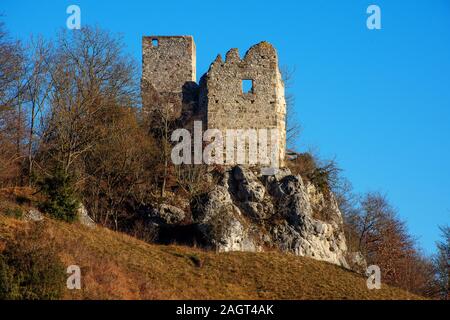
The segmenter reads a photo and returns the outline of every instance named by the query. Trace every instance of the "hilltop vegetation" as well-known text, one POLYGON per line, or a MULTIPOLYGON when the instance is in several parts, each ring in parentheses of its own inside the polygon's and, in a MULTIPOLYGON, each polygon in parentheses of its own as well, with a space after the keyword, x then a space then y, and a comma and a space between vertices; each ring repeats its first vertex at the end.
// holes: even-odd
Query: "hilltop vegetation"
MULTIPOLYGON (((383 285, 381 290, 367 290, 366 279, 357 274, 331 264, 306 258, 272 252, 264 253, 246 253, 242 252, 224 253, 209 252, 194 248, 173 245, 167 246, 149 244, 124 234, 100 227, 94 229, 75 223, 69 223, 48 219, 42 222, 32 223, 7 217, 2 213, 0 219, 1 248, 7 248, 17 243, 14 236, 21 235, 21 249, 26 251, 47 246, 54 248, 61 265, 67 266, 75 264, 80 266, 82 271, 82 290, 60 290, 61 271, 42 262, 37 265, 36 271, 44 275, 48 272, 53 272, 52 277, 46 277, 48 286, 52 285, 55 289, 52 296, 41 292, 41 298, 88 299, 421 299, 419 297, 399 289, 383 285), (42 228, 40 242, 33 241, 32 235, 38 228, 42 228)), ((4 288, 4 279, 0 278, 0 293, 4 288)))
MULTIPOLYGON (((300 272, 306 271, 294 262, 311 260, 288 256, 236 253, 219 255, 188 248, 155 246, 153 231, 139 213, 151 211, 155 204, 175 206, 185 214, 180 223, 192 223, 191 203, 210 189, 216 183, 213 179, 205 181, 206 172, 211 169, 204 166, 174 166, 170 161, 171 133, 180 123, 170 113, 151 115, 144 112, 140 100, 139 72, 136 64, 124 50, 120 39, 102 29, 87 27, 75 33, 60 32, 54 40, 35 38, 26 45, 10 38, 0 22, 0 180, 0 187, 6 196, 0 200, 0 211, 4 214, 0 240, 4 242, 12 226, 23 227, 18 219, 30 208, 38 207, 51 217, 67 221, 75 221, 74 210, 81 202, 91 217, 100 227, 92 231, 49 219, 49 232, 68 231, 54 238, 61 243, 72 243, 73 247, 58 251, 65 264, 70 260, 65 251, 80 257, 90 277, 98 277, 86 297, 114 296, 107 268, 118 274, 113 277, 125 290, 121 297, 136 297, 137 288, 153 285, 154 277, 162 277, 168 287, 181 286, 189 291, 196 282, 206 290, 208 274, 199 273, 200 269, 189 267, 189 259, 160 260, 159 255, 172 257, 167 250, 177 250, 185 254, 196 254, 215 262, 215 280, 225 282, 228 262, 238 280, 230 279, 238 299, 247 284, 257 288, 258 281, 248 269, 239 270, 238 259, 251 259, 263 259, 260 273, 270 272, 269 256, 281 261, 288 258, 291 267, 300 272), (122 251, 110 251, 103 239, 108 235, 133 257, 128 263, 122 251), (105 253, 105 260, 99 258, 91 264, 81 250, 91 250, 94 257, 105 253), (170 267, 175 261, 179 276, 168 278, 170 267), (102 228, 126 233, 149 243, 145 243, 102 228), (19 187, 20 194, 10 191, 19 187)), ((354 201, 352 192, 339 176, 337 167, 332 163, 322 163, 306 152, 290 163, 292 173, 313 184, 324 193, 332 191, 336 196, 345 219, 347 243, 352 251, 362 251, 369 263, 380 265, 383 279, 389 283, 417 294, 448 297, 448 236, 442 242, 434 264, 421 253, 403 221, 399 220, 393 207, 382 194, 364 194, 354 201), (434 282, 437 276, 439 281, 437 290, 434 282)), ((20 289, 20 283, 34 280, 21 278, 32 270, 26 270, 27 260, 19 260, 19 251, 7 250, 3 262, 5 279, 11 279, 19 297, 31 297, 20 289)), ((314 294, 288 287, 273 288, 264 282, 272 291, 273 297, 315 297, 314 294)), ((169 297, 160 286, 155 297, 169 297)), ((25 246, 37 245, 31 239, 20 243, 25 246)), ((327 218, 326 210, 317 213, 319 218, 327 218)), ((297 289, 301 284, 291 277, 290 281, 297 289)), ((321 280, 313 278, 311 284, 302 284, 306 288, 321 280)), ((169 103, 162 101, 161 110, 166 110, 169 103)), ((281 271, 289 274, 289 270, 280 265, 281 271)), ((349 290, 348 297, 356 297, 349 290)), ((370 297, 381 293, 367 293, 370 297)), ((357 294, 366 297, 363 290, 357 294)), ((218 165, 214 170, 223 171, 218 165)), ((324 297, 333 297, 322 292, 324 297)), ((347 272, 341 274, 356 276, 347 272)))

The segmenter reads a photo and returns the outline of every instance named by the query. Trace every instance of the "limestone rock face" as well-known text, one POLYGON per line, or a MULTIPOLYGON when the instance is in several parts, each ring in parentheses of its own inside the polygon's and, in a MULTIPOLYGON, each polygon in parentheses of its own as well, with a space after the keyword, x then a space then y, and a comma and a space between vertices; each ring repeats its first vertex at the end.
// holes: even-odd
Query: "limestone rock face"
POLYGON ((186 217, 186 216, 185 212, 181 209, 171 205, 166 204, 162 204, 151 210, 150 217, 157 217, 163 220, 165 223, 170 224, 174 224, 181 223, 186 217))
POLYGON ((27 221, 32 221, 34 222, 41 221, 44 219, 44 215, 39 211, 35 209, 30 209, 25 213, 24 218, 27 221))
MULTIPOLYGON (((205 246, 220 251, 261 251, 265 248, 277 249, 283 252, 309 257, 345 267, 350 267, 346 260, 347 254, 347 247, 342 225, 343 221, 336 201, 332 193, 324 194, 313 185, 309 183, 305 183, 300 176, 292 175, 288 169, 282 169, 272 176, 261 176, 256 170, 241 166, 236 166, 224 172, 220 182, 209 192, 194 200, 191 205, 192 217, 192 224, 202 236, 205 246)), ((164 212, 160 210, 159 214, 165 224, 178 224, 183 219, 168 219, 164 212)))
MULTIPOLYGON (((315 186, 309 183, 305 184, 300 176, 291 175, 289 169, 282 169, 272 176, 258 176, 251 170, 242 166, 237 166, 224 175, 224 181, 223 186, 219 187, 220 196, 215 195, 217 190, 210 193, 207 213, 213 219, 214 206, 221 206, 221 210, 232 216, 236 215, 246 220, 249 226, 246 236, 241 233, 240 238, 245 239, 247 243, 252 242, 253 246, 247 246, 246 249, 259 249, 263 247, 270 247, 301 256, 305 256, 347 267, 346 254, 347 248, 342 226, 342 217, 334 197, 331 193, 325 197, 315 186), (326 221, 319 220, 315 213, 326 212, 326 221)), ((236 250, 236 247, 230 246, 228 250, 236 250)), ((240 232, 245 232, 241 227, 240 232)))
POLYGON ((204 238, 209 244, 212 247, 219 251, 257 251, 259 250, 255 242, 251 237, 247 228, 244 224, 244 220, 239 209, 233 202, 227 188, 223 186, 217 186, 201 199, 193 210, 194 220, 197 224, 199 231, 203 234, 204 238))
POLYGON ((238 190, 237 195, 240 201, 244 201, 259 202, 263 201, 265 194, 265 189, 261 182, 255 176, 252 171, 248 170, 244 170, 242 166, 236 166, 233 170, 233 176, 235 181, 238 182, 238 190))
POLYGON ((291 252, 297 255, 310 257, 343 266, 348 267, 345 257, 347 249, 345 238, 342 228, 342 216, 338 208, 334 198, 331 193, 327 202, 325 204, 324 196, 316 190, 314 186, 310 185, 305 186, 300 176, 287 175, 279 183, 275 182, 275 196, 279 198, 278 211, 285 219, 281 224, 277 224, 272 227, 272 231, 274 242, 278 248, 284 251, 291 252), (314 218, 314 211, 327 207, 329 215, 327 222, 314 218), (318 202, 316 196, 321 200, 318 202))
POLYGON ((347 252, 347 257, 348 265, 349 263, 351 269, 359 273, 364 275, 366 273, 367 267, 367 263, 365 257, 360 253, 362 252, 349 252, 348 254, 347 252))
POLYGON ((84 225, 89 227, 93 227, 95 226, 95 222, 94 221, 89 215, 87 210, 83 204, 81 204, 78 209, 77 212, 77 216, 80 223, 84 225))

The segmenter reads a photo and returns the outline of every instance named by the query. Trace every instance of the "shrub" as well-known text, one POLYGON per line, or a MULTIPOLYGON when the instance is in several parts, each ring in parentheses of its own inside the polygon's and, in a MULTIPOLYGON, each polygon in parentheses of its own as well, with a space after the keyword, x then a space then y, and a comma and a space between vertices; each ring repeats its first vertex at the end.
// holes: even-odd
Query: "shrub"
POLYGON ((292 173, 296 175, 300 175, 304 181, 310 182, 323 193, 327 194, 331 190, 339 183, 338 178, 339 169, 334 161, 321 162, 316 160, 310 153, 299 153, 295 159, 288 161, 288 166, 292 173))
POLYGON ((31 204, 31 200, 27 197, 23 195, 17 195, 15 199, 16 202, 20 205, 29 204, 27 205, 31 204))
POLYGON ((156 225, 147 222, 142 219, 136 219, 133 224, 129 230, 127 230, 129 234, 136 238, 144 241, 150 243, 155 242, 158 238, 159 229, 156 225))
POLYGON ((19 283, 14 278, 14 270, 8 266, 6 257, 2 254, 0 254, 0 299, 5 300, 20 299, 19 287, 19 283))
POLYGON ((316 169, 316 162, 313 157, 310 153, 299 153, 294 159, 287 161, 287 164, 289 168, 294 175, 299 175, 304 179, 308 180, 308 178, 316 169))
POLYGON ((36 223, 30 228, 16 233, 13 240, 9 240, 6 244, 5 250, 0 255, 0 299, 5 300, 49 300, 61 298, 63 293, 66 277, 64 268, 57 255, 57 251, 53 241, 45 231, 45 227, 43 223, 36 223))
POLYGON ((54 175, 46 178, 38 183, 41 192, 46 196, 46 200, 42 201, 39 205, 39 209, 44 212, 57 219, 69 222, 75 221, 77 217, 77 211, 80 205, 80 203, 75 194, 70 177, 61 171, 57 171, 54 175))
POLYGON ((5 215, 14 218, 19 219, 23 217, 23 213, 22 209, 18 208, 7 208, 5 211, 5 215))

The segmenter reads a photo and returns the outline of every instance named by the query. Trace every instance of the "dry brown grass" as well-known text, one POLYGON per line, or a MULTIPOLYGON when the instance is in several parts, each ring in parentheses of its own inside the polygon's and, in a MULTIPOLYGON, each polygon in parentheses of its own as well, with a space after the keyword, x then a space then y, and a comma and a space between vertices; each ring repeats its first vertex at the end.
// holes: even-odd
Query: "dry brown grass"
MULTIPOLYGON (((75 264, 80 266, 82 271, 82 290, 66 291, 64 299, 418 299, 418 297, 396 288, 385 286, 380 290, 368 290, 365 284, 365 279, 356 274, 330 264, 306 258, 272 252, 266 253, 216 253, 188 247, 152 245, 123 234, 99 227, 92 229, 76 224, 71 224, 47 219, 46 223, 48 232, 56 239, 60 252, 60 256, 65 265, 75 264)), ((24 227, 25 223, 18 220, 0 215, 0 239, 7 239, 14 229, 24 227)))
POLYGON ((22 215, 27 211, 32 208, 41 200, 40 196, 36 194, 35 189, 31 188, 26 188, 13 187, 9 188, 0 188, 0 213, 12 216, 19 214, 22 215))
POLYGON ((22 187, 11 187, 9 188, 0 188, 0 198, 3 200, 1 201, 5 200, 16 201, 22 199, 24 203, 29 203, 38 201, 40 199, 34 188, 22 187))

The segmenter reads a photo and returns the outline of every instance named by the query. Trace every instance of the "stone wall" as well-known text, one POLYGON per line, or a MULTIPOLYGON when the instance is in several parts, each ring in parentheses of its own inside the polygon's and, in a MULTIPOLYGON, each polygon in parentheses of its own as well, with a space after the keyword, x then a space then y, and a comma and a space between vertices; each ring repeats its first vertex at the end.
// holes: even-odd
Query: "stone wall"
POLYGON ((202 78, 200 84, 200 108, 206 114, 207 127, 221 130, 225 138, 225 129, 277 129, 280 138, 279 145, 279 153, 280 165, 284 166, 286 132, 285 127, 286 104, 284 93, 284 87, 279 70, 277 53, 273 46, 266 42, 261 42, 248 50, 243 59, 239 58, 238 49, 231 49, 226 55, 225 62, 219 55, 211 65, 208 71, 202 78), (251 80, 253 84, 252 89, 248 92, 243 92, 243 80, 251 80))
POLYGON ((143 79, 148 80, 158 92, 181 92, 184 85, 188 82, 196 82, 196 51, 193 37, 189 36, 144 36, 142 40, 143 50, 143 79), (153 41, 157 41, 157 46, 153 45, 153 41))
POLYGON ((192 87, 196 87, 196 47, 192 36, 143 36, 142 41, 143 50, 142 91, 143 105, 148 108, 157 107, 162 103, 168 103, 175 109, 181 110, 182 101, 187 99, 186 96, 192 95, 191 91, 192 87))
MULTIPOLYGON (((222 133, 225 140, 226 129, 275 129, 279 134, 278 151, 279 165, 284 166, 286 142, 286 131, 285 127, 286 105, 284 93, 284 86, 279 70, 277 53, 273 46, 266 42, 262 42, 250 48, 242 60, 237 49, 231 49, 226 55, 225 62, 219 55, 211 65, 207 73, 201 78, 200 87, 196 84, 196 63, 195 46, 193 38, 189 36, 145 36, 143 40, 143 59, 142 96, 144 109, 148 110, 166 108, 174 109, 174 117, 184 120, 185 127, 191 127, 185 123, 194 120, 203 120, 203 129, 219 129, 222 133), (242 85, 243 80, 249 80, 253 84, 250 92, 244 92, 242 85), (155 46, 154 41, 159 42, 155 46)), ((268 148, 272 147, 268 140, 268 148)))

